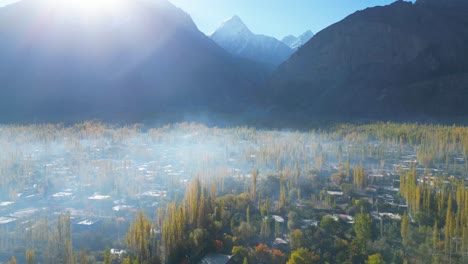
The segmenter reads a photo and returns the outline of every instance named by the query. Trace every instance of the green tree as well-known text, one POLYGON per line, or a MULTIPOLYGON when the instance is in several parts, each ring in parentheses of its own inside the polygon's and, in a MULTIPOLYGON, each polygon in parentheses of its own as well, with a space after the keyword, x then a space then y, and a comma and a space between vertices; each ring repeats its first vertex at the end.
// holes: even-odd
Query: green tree
POLYGON ((356 236, 355 242, 358 247, 359 247, 361 254, 364 254, 367 250, 367 241, 371 240, 372 230, 372 222, 369 214, 359 213, 361 214, 357 214, 355 218, 355 222, 353 226, 356 236))
POLYGON ((108 247, 106 247, 104 254, 104 264, 111 264, 111 255, 110 248, 108 247))
POLYGON ((288 214, 288 220, 287 225, 289 230, 293 230, 293 229, 297 228, 298 224, 298 214, 294 211, 290 211, 288 214))
POLYGON ((407 215, 406 212, 405 212, 401 220, 401 227, 400 234, 401 232, 402 243, 404 247, 407 247, 408 243, 409 233, 409 220, 407 215))
POLYGON ((353 226, 357 239, 365 241, 370 240, 371 236, 371 234, 372 222, 369 214, 368 214, 361 213, 356 215, 355 219, 355 223, 353 226))
POLYGON ((132 264, 132 261, 130 257, 125 257, 127 258, 122 259, 122 264, 132 264))
POLYGON ((291 250, 295 250, 300 248, 304 246, 304 235, 302 231, 299 229, 295 229, 297 230, 293 230, 290 234, 290 246, 291 250))
POLYGON ((369 256, 367 262, 366 260, 366 264, 385 264, 385 260, 384 262, 382 255, 381 257, 381 254, 376 253, 378 254, 374 254, 369 256))
POLYGON ((327 233, 332 234, 336 234, 339 232, 340 228, 340 224, 336 221, 330 216, 326 216, 324 217, 323 217, 321 222, 320 223, 320 227, 327 233))
POLYGON ((235 264, 236 263, 243 263, 244 259, 248 258, 248 249, 242 246, 234 246, 232 250, 232 258, 235 264))
POLYGON ((236 228, 235 233, 235 234, 243 243, 247 244, 255 235, 255 228, 250 224, 246 222, 241 222, 241 224, 236 228))
POLYGON ((304 248, 300 248, 291 252, 290 258, 287 263, 288 264, 310 264, 317 263, 320 259, 320 257, 314 255, 314 253, 304 248))

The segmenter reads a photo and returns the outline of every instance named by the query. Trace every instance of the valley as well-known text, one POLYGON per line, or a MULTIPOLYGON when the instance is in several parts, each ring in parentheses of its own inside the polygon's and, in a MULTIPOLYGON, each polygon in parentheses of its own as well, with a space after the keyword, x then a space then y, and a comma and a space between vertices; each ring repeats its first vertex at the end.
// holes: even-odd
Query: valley
MULTIPOLYGON (((462 188, 461 199, 454 197, 454 215, 462 212, 466 191, 468 136, 466 128, 386 123, 363 125, 338 125, 307 131, 267 130, 244 127, 220 128, 193 123, 182 123, 153 128, 142 125, 114 126, 91 121, 71 126, 55 125, 4 126, 0 128, 1 155, 0 162, 1 179, 0 214, 0 260, 7 261, 13 251, 19 261, 27 249, 33 249, 37 262, 52 263, 55 256, 50 245, 64 242, 54 235, 58 218, 69 216, 71 252, 86 251, 91 262, 101 260, 106 247, 125 251, 124 256, 112 254, 114 263, 135 253, 125 237, 135 217, 143 212, 157 232, 153 236, 157 253, 163 260, 178 264, 186 256, 197 259, 210 252, 240 258, 232 247, 216 249, 210 246, 215 241, 248 248, 264 245, 284 254, 284 260, 298 248, 294 236, 308 232, 325 232, 329 237, 310 242, 304 237, 300 245, 305 246, 339 238, 352 241, 357 233, 346 231, 354 226, 361 214, 369 216, 371 235, 365 240, 388 244, 403 249, 386 253, 375 247, 364 247, 365 254, 378 253, 395 260, 412 257, 405 252, 413 249, 408 245, 402 246, 399 234, 385 233, 387 228, 400 229, 402 217, 408 217, 414 233, 421 226, 444 228, 445 210, 438 216, 425 211, 423 196, 416 198, 400 188, 417 188, 419 195, 435 195, 427 206, 432 207, 441 191, 462 188), (188 240, 184 254, 173 252, 165 234, 175 220, 169 221, 172 207, 188 208, 188 195, 195 190, 206 194, 207 202, 198 193, 198 206, 206 202, 205 214, 212 216, 198 223, 196 230, 187 222, 184 240, 188 240), (199 229, 207 232, 198 244, 193 244, 190 234, 199 229), (334 231, 327 229, 328 216, 339 224, 334 231), (216 208, 227 211, 217 216, 216 208), (241 227, 251 231, 242 234, 241 227)), ((454 262, 464 259, 467 243, 465 214, 451 232, 461 240, 459 244, 450 244, 449 251, 454 262)), ((323 251, 313 251, 319 264, 324 261, 341 262, 338 258, 339 249, 333 247, 323 251)), ((258 256, 245 253, 253 264, 258 256)), ((354 256, 353 262, 366 257, 359 254, 354 256)), ((441 248, 440 258, 448 257, 441 248)))

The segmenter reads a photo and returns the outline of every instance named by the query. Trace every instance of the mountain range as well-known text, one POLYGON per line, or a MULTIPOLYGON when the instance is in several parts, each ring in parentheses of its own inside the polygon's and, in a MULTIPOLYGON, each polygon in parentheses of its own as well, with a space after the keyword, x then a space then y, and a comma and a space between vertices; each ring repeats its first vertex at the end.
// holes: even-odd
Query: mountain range
POLYGON ((291 35, 284 37, 281 41, 273 37, 260 34, 254 34, 239 17, 235 15, 227 20, 214 32, 208 36, 212 39, 220 46, 233 55, 243 58, 251 60, 255 62, 263 64, 273 70, 286 60, 300 47, 310 40, 314 34, 309 30, 298 37, 291 35))
POLYGON ((387 6, 369 8, 355 13, 319 32, 311 38, 311 31, 298 38, 289 36, 280 41, 274 38, 252 33, 237 15, 228 20, 209 37, 200 32, 190 16, 166 0, 114 0, 127 8, 109 8, 97 15, 59 0, 24 0, 0 9, 0 121, 48 121, 97 118, 102 119, 136 120, 197 112, 225 113, 239 115, 256 110, 271 119, 309 120, 315 118, 340 119, 401 119, 466 117, 468 113, 468 15, 468 1, 456 0, 419 0, 415 3, 399 1, 387 6))
POLYGON ((295 52, 288 46, 282 42, 272 37, 264 35, 252 33, 250 30, 238 16, 234 16, 227 20, 215 31, 209 37, 215 41, 218 45, 222 47, 230 53, 237 56, 268 65, 273 69, 286 60, 295 52))

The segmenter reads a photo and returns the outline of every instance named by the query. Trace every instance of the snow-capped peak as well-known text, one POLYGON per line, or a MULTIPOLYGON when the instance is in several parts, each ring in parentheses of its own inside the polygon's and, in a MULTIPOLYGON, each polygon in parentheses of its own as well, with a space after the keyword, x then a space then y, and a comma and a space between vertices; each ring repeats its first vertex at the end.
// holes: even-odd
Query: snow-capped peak
POLYGON ((232 54, 265 64, 271 66, 276 66, 285 61, 294 52, 289 47, 275 38, 260 34, 255 34, 251 32, 238 16, 234 16, 223 22, 221 26, 212 34, 210 36, 217 44, 232 54))
POLYGON ((291 47, 291 45, 293 45, 298 39, 299 38, 293 35, 289 35, 285 37, 281 40, 281 41, 286 44, 286 45, 291 47))
POLYGON ((292 36, 294 35, 289 35, 283 38, 282 41, 284 43, 288 46, 293 49, 297 49, 309 41, 314 35, 312 31, 310 30, 309 30, 305 32, 298 37, 292 36))
POLYGON ((217 34, 227 35, 231 35, 245 34, 249 35, 253 34, 244 23, 237 15, 235 15, 223 22, 221 26, 213 33, 211 35, 217 34))

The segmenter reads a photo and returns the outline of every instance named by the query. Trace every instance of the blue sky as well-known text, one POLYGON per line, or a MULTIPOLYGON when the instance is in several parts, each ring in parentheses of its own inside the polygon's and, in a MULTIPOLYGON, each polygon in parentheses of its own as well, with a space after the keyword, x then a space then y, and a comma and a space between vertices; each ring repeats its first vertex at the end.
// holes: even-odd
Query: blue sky
MULTIPOLYGON (((234 15, 240 16, 246 25, 255 33, 259 33, 281 38, 289 34, 299 35, 310 29, 315 33, 332 24, 357 11, 373 6, 390 4, 396 0, 168 0, 190 14, 201 31, 207 34, 211 33, 225 20, 234 15)), ((0 0, 0 6, 12 2, 17 0, 0 0)))
POLYGON ((388 5, 396 0, 169 0, 174 4, 190 14, 198 26, 200 30, 208 34, 212 32, 226 19, 237 14, 254 33, 259 33, 281 38, 289 34, 299 35, 309 29, 315 33, 357 11, 369 7, 381 5, 388 5))

